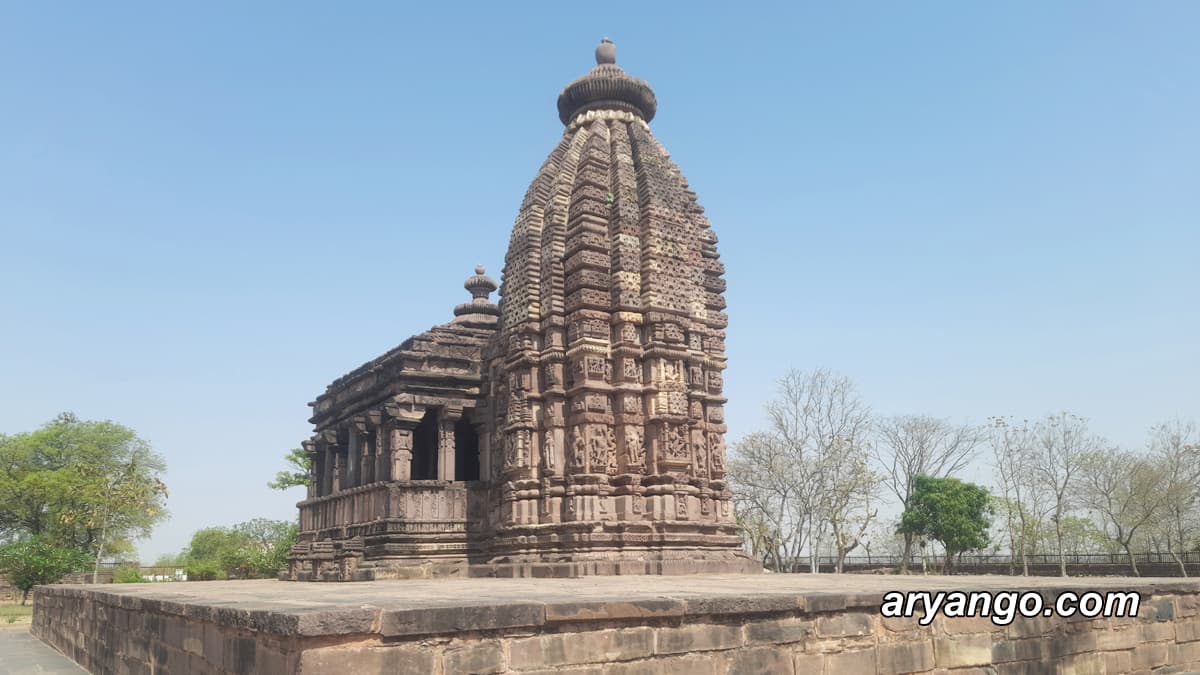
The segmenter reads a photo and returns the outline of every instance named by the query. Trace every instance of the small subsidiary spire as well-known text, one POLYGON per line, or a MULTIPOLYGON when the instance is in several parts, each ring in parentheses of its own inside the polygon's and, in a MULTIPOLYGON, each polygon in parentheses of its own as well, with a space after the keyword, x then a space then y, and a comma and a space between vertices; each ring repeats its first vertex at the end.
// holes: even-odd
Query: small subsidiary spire
POLYGON ((464 288, 470 292, 472 296, 471 302, 458 305, 454 310, 455 317, 460 317, 472 315, 482 315, 495 316, 500 313, 497 305, 489 301, 489 295, 496 290, 498 286, 494 279, 486 275, 486 271, 483 265, 476 265, 475 274, 467 279, 464 283, 464 288))

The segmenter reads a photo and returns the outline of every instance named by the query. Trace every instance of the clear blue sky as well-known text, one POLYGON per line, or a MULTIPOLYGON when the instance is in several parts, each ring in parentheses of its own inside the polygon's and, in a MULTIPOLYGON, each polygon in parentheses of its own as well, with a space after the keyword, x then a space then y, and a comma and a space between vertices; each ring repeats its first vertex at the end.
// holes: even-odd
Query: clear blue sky
POLYGON ((514 217, 528 182, 561 134, 554 103, 560 87, 592 66, 592 49, 602 35, 617 42, 619 64, 654 85, 661 106, 651 128, 680 164, 715 224, 729 284, 729 422, 735 439, 763 423, 762 406, 784 368, 826 367, 851 376, 879 414, 924 413, 977 423, 996 413, 1030 417, 1067 408, 1090 418, 1096 431, 1123 445, 1139 447, 1150 424, 1173 417, 1200 418, 1200 4, 1189 2, 715 4, 589 3, 215 3, 79 3, 7 3, 0 10, 0 257, 0 431, 30 430, 63 410, 131 425, 167 457, 173 518, 140 547, 145 558, 178 550, 198 527, 293 514, 298 494, 266 489, 283 453, 310 434, 307 405, 331 380, 419 331, 449 319, 474 263, 498 274, 514 217))

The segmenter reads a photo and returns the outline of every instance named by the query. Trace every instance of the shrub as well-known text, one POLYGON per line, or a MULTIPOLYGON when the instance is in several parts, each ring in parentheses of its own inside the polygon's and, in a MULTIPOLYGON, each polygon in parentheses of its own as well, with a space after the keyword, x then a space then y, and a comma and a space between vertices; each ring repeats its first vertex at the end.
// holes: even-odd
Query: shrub
POLYGON ((22 592, 21 604, 24 605, 32 588, 38 585, 57 583, 71 572, 86 568, 92 559, 86 552, 76 549, 60 547, 39 538, 31 538, 0 547, 0 572, 8 576, 10 583, 22 592))
POLYGON ((122 567, 114 570, 113 579, 113 583, 142 583, 147 580, 140 574, 139 568, 135 567, 122 567))
POLYGON ((218 561, 210 560, 189 560, 185 568, 186 573, 189 581, 223 580, 227 578, 227 574, 218 561))

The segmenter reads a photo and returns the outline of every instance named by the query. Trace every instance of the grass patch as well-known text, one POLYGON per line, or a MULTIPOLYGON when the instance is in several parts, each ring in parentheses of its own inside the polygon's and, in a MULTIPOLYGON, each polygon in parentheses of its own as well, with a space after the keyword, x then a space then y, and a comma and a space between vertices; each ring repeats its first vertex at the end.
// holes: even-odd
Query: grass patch
POLYGON ((32 616, 32 603, 23 606, 16 604, 0 604, 0 625, 7 624, 14 624, 20 622, 24 622, 32 616))

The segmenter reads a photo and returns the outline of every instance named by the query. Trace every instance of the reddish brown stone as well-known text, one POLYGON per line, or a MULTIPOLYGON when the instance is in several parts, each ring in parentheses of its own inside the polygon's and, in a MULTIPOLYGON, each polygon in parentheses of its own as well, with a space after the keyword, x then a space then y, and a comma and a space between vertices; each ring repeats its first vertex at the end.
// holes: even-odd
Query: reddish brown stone
POLYGON ((509 577, 758 572, 762 566, 741 552, 727 483, 723 383, 726 313, 716 236, 683 175, 648 129, 658 105, 650 85, 628 75, 615 63, 615 46, 606 42, 597 53, 598 66, 562 90, 558 103, 565 134, 536 175, 520 207, 505 258, 498 306, 488 299, 498 285, 479 268, 464 284, 473 299, 455 308, 453 321, 418 335, 334 382, 312 403, 316 434, 303 445, 313 460, 313 486, 300 507, 300 533, 284 577, 291 580, 360 580, 467 575, 509 577))

